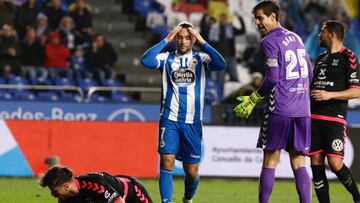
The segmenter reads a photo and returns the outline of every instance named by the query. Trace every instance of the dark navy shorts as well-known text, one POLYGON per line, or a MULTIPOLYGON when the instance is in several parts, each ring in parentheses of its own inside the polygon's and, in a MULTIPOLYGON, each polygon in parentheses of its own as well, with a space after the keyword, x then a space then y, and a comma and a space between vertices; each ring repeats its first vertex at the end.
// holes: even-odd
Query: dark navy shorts
POLYGON ((333 121, 322 120, 312 119, 311 124, 312 122, 312 134, 311 149, 309 155, 313 155, 315 154, 322 153, 328 156, 339 156, 343 157, 344 153, 346 133, 346 126, 345 124, 333 121))

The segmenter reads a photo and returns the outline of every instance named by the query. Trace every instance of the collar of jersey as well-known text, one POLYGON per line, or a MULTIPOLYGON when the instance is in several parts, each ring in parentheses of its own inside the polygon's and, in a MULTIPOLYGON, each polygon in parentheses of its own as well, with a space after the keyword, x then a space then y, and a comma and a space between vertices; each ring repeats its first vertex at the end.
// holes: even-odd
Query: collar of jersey
POLYGON ((177 56, 179 56, 188 57, 193 55, 193 51, 192 50, 187 54, 182 55, 178 54, 178 52, 176 49, 175 54, 177 56))

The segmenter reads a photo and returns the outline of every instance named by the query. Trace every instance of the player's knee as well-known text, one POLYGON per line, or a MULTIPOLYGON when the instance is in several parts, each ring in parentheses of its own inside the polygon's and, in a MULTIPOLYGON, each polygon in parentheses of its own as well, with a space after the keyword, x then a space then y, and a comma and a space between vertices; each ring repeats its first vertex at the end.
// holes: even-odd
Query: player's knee
POLYGON ((160 167, 162 169, 169 170, 167 171, 172 171, 174 167, 174 162, 170 160, 164 159, 166 160, 161 160, 160 167))
POLYGON ((323 165, 325 164, 324 159, 324 157, 320 154, 314 154, 316 155, 311 155, 311 165, 323 165))
POLYGON ((194 181, 197 179, 198 175, 198 173, 196 172, 189 172, 191 173, 186 173, 187 178, 188 178, 194 181))
POLYGON ((343 162, 341 161, 329 161, 328 159, 328 162, 332 172, 334 172, 334 173, 340 170, 343 166, 343 162))
POLYGON ((340 170, 343 166, 343 159, 342 161, 341 157, 328 157, 328 163, 330 167, 332 172, 336 172, 340 170))
POLYGON ((192 169, 187 169, 185 172, 187 177, 194 180, 198 177, 198 170, 195 168, 190 168, 192 169))

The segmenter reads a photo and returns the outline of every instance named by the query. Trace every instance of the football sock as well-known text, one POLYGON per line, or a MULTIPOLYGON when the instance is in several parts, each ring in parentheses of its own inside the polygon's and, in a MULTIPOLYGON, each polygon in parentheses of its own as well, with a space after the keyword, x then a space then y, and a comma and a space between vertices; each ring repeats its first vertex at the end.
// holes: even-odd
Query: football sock
POLYGON ((184 181, 185 185, 185 189, 184 198, 187 200, 191 200, 193 197, 195 193, 199 183, 199 177, 198 175, 195 179, 189 178, 191 177, 186 176, 184 181))
POLYGON ((319 201, 319 203, 330 203, 329 188, 329 184, 326 175, 325 170, 325 166, 323 165, 311 165, 311 170, 313 174, 313 178, 315 191, 317 197, 319 201))
POLYGON ((325 166, 323 165, 312 165, 311 168, 312 170, 314 187, 319 203, 330 203, 329 192, 329 186, 325 171, 325 166))
POLYGON ((160 169, 159 185, 161 198, 162 203, 170 203, 172 202, 173 184, 172 171, 167 170, 163 169, 160 169))
POLYGON ((311 195, 310 197, 311 191, 311 183, 310 178, 305 167, 301 167, 297 169, 294 172, 296 187, 299 197, 300 203, 310 203, 311 201, 311 195))
POLYGON ((275 179, 275 169, 268 168, 264 168, 263 166, 260 177, 259 196, 259 202, 262 203, 268 203, 273 187, 275 179))
POLYGON ((344 164, 342 168, 339 171, 335 172, 336 175, 341 182, 345 187, 351 194, 353 197, 353 199, 355 202, 360 200, 360 196, 358 188, 354 179, 350 171, 345 164, 344 164))

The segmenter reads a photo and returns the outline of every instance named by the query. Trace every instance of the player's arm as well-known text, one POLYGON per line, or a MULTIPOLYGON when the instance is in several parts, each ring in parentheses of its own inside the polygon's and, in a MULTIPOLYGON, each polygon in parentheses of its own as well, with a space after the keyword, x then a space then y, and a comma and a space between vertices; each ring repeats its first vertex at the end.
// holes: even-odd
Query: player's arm
POLYGON ((317 101, 324 101, 332 99, 341 100, 347 100, 356 98, 360 97, 360 86, 356 87, 354 87, 347 89, 343 91, 339 91, 331 92, 323 90, 315 90, 311 91, 311 96, 317 101))
POLYGON ((157 56, 166 45, 173 40, 175 36, 181 29, 181 27, 179 26, 175 28, 167 35, 167 37, 146 51, 141 58, 141 62, 145 67, 153 69, 157 68, 160 66, 160 62, 157 58, 157 56))
POLYGON ((265 97, 269 95, 279 80, 279 70, 280 70, 278 58, 278 53, 274 50, 278 50, 279 49, 272 44, 267 41, 263 41, 261 44, 261 47, 266 59, 265 70, 265 76, 263 81, 261 85, 256 92, 262 97, 265 97))
POLYGON ((236 115, 243 118, 247 118, 251 113, 256 104, 260 102, 264 97, 269 95, 276 84, 279 80, 279 71, 278 54, 275 50, 279 50, 267 41, 263 41, 261 44, 262 51, 263 51, 266 57, 266 74, 264 79, 261 85, 258 90, 254 92, 249 96, 240 96, 236 98, 240 103, 233 109, 236 115))
POLYGON ((197 43, 199 43, 202 47, 205 53, 206 52, 209 56, 209 62, 208 69, 212 71, 216 71, 223 70, 225 67, 225 61, 223 57, 209 44, 206 42, 200 34, 199 32, 192 28, 188 28, 188 29, 190 32, 195 38, 197 43))

